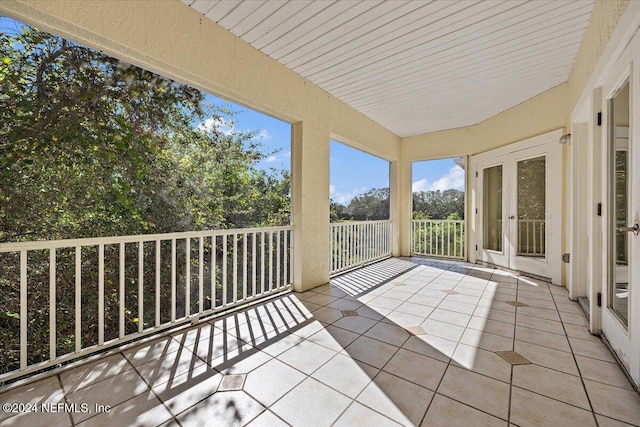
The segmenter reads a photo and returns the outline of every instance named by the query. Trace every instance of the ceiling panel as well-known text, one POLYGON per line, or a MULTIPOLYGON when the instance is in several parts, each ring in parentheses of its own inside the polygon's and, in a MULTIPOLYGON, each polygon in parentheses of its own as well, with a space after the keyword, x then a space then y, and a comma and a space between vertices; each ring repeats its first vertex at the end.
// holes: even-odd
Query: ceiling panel
POLYGON ((512 107, 567 80, 592 10, 594 0, 436 0, 432 1, 336 0, 181 0, 186 4, 398 135, 407 136, 475 124, 512 107))

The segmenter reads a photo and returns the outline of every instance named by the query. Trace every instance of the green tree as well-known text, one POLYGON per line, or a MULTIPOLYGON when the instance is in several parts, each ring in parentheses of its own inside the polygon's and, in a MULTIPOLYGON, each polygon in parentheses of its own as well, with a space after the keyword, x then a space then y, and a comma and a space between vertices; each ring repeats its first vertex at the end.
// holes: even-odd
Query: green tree
POLYGON ((413 192, 413 219, 446 219, 451 214, 456 213, 460 219, 464 219, 464 192, 456 189, 449 189, 442 191, 438 190, 413 192))
MULTIPOLYGON (((205 93, 26 25, 17 32, 0 32, 0 242, 90 237, 290 224, 289 172, 259 169, 258 163, 272 153, 266 153, 252 132, 223 133, 218 126, 202 126, 204 122, 222 123, 232 112, 209 104, 205 93)), ((20 286, 19 253, 0 255, 0 368, 0 373, 15 369, 19 362, 20 286)), ((48 252, 30 251, 28 263, 28 364, 48 359, 48 252)), ((74 250, 56 250, 57 340, 59 356, 74 349, 74 250)), ((97 343, 97 247, 86 247, 82 252, 82 347, 97 343)), ((145 313, 137 313, 137 245, 126 245, 125 333, 136 332, 138 315, 145 324, 153 324, 155 289, 148 279, 143 284, 145 313)), ((105 249, 105 339, 118 337, 118 248, 106 245, 105 249)), ((178 244, 177 283, 186 283, 185 259, 186 242, 178 244)), ((146 248, 142 266, 145 278, 154 278, 153 248, 146 248)), ((161 288, 161 316, 166 319, 169 289, 161 288)), ((185 287, 177 297, 178 311, 185 312, 185 287)), ((162 277, 169 277, 171 263, 162 263, 162 277)))
POLYGON ((386 188, 372 189, 363 194, 354 197, 346 208, 346 212, 355 220, 380 220, 389 219, 390 197, 389 187, 386 188))

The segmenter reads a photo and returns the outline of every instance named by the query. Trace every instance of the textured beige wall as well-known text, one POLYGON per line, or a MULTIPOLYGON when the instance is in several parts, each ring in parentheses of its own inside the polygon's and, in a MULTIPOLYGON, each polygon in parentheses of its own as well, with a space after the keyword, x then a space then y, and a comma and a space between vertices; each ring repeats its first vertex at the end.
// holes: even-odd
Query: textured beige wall
POLYGON ((299 291, 327 283, 329 271, 329 138, 333 137, 392 161, 397 161, 399 156, 399 138, 395 135, 295 73, 265 55, 177 0, 94 1, 80 0, 1 0, 0 8, 1 13, 98 49, 129 62, 271 115, 296 125, 292 128, 293 218, 295 254, 294 265, 294 287, 299 291))
POLYGON ((569 98, 571 109, 575 106, 595 68, 608 42, 620 19, 629 4, 629 0, 596 0, 590 20, 585 31, 585 35, 578 52, 569 76, 569 98))

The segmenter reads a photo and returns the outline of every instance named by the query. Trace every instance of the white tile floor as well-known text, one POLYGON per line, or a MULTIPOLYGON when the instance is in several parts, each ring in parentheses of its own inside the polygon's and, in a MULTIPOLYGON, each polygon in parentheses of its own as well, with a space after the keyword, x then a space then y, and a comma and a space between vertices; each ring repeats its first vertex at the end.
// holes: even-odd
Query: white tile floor
POLYGON ((27 385, 0 392, 0 402, 88 404, 89 412, 28 413, 17 415, 0 412, 1 426, 109 426, 113 425, 252 426, 383 426, 404 425, 427 426, 509 426, 613 426, 640 425, 640 398, 601 341, 587 333, 586 320, 577 304, 569 300, 565 289, 491 269, 462 263, 417 259, 391 259, 335 278, 332 283, 302 294, 290 293, 243 311, 118 352, 27 385), (513 365, 505 360, 513 350, 532 363, 513 365), (109 412, 96 413, 95 404, 111 406, 109 412), (223 391, 227 383, 236 390, 223 391))

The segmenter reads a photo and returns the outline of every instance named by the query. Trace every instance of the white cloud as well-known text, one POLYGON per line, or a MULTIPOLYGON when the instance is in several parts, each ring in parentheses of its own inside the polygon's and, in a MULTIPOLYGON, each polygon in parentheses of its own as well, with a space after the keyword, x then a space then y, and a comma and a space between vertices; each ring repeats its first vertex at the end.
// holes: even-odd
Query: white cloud
POLYGON ((232 122, 228 122, 223 119, 225 118, 217 117, 212 117, 202 122, 198 127, 199 130, 210 132, 215 128, 221 133, 225 135, 231 135, 234 131, 234 126, 232 122))
POLYGON ((269 156, 263 161, 266 163, 272 163, 277 161, 277 157, 273 155, 269 156))
POLYGON ((282 155, 285 157, 291 157, 291 151, 287 151, 287 152, 282 155))
POLYGON ((415 192, 427 191, 429 184, 429 183, 427 179, 422 179, 420 180, 412 183, 412 191, 415 192))
POLYGON ((464 190, 465 180, 465 171, 455 164, 446 175, 433 182, 430 182, 426 179, 422 179, 412 183, 412 188, 413 192, 426 191, 434 191, 438 190, 443 191, 449 189, 454 189, 462 191, 464 190))
POLYGON ((271 138, 271 137, 267 130, 261 130, 256 136, 257 139, 268 140, 272 139, 271 138))
POLYGON ((330 185, 330 196, 333 201, 344 205, 348 204, 354 197, 367 191, 366 187, 359 189, 354 189, 348 192, 344 192, 338 191, 334 185, 330 185))

